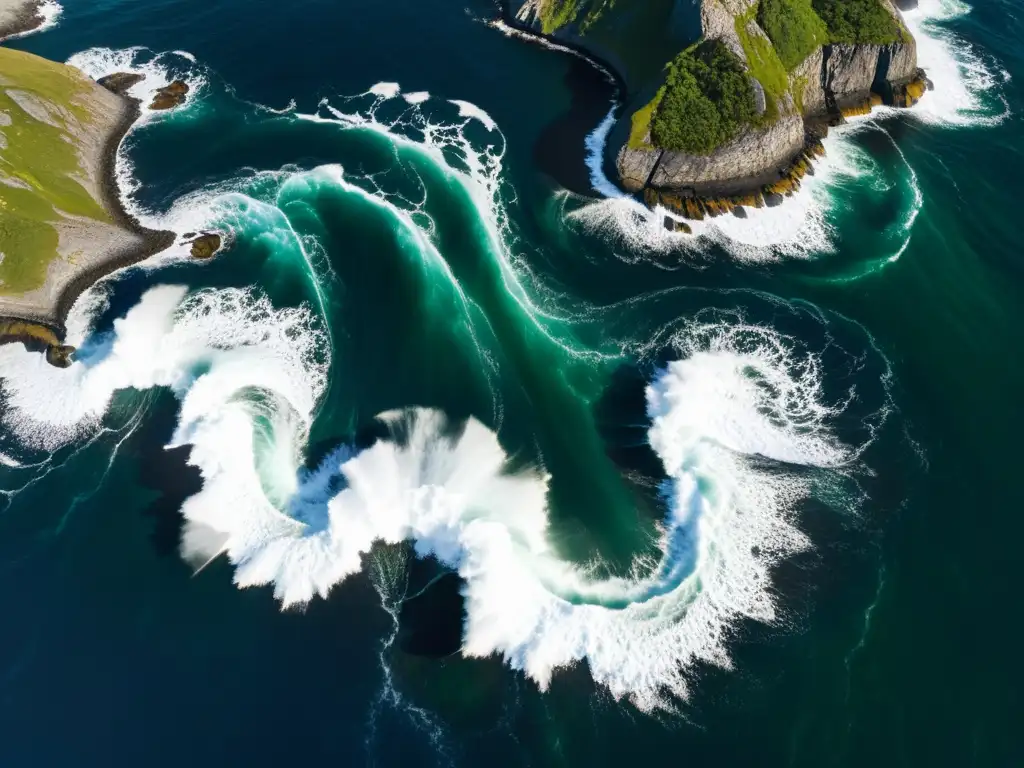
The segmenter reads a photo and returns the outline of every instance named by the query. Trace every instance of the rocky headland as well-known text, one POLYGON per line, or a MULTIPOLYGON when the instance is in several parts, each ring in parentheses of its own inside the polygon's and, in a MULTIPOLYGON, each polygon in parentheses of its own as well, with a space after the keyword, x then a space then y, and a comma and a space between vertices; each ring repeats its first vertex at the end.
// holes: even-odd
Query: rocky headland
POLYGON ((45 22, 45 17, 40 10, 43 5, 42 0, 0 0, 0 40, 17 35, 22 35, 39 27, 45 22))
MULTIPOLYGON (((551 0, 513 0, 505 5, 508 20, 520 29, 548 37, 591 54, 621 77, 623 110, 609 140, 621 186, 642 196, 650 207, 661 206, 691 220, 730 213, 743 216, 746 208, 776 205, 795 192, 824 150, 821 141, 830 128, 882 105, 910 107, 931 87, 918 62, 915 42, 892 0, 551 0)), ((665 226, 686 231, 686 224, 667 217, 665 226)), ((903 10, 916 6, 916 0, 897 0, 903 10)))
MULTIPOLYGON (((77 297, 95 281, 116 270, 138 262, 174 244, 175 234, 145 229, 123 210, 115 180, 116 154, 121 141, 140 114, 140 104, 124 92, 138 81, 134 75, 118 75, 101 86, 73 67, 0 46, 0 342, 19 341, 31 348, 46 349, 48 361, 61 367, 70 364, 73 350, 63 344, 66 316, 77 297)), ((9 12, 12 7, 33 8, 34 4, 0 0, 0 7, 9 12)))

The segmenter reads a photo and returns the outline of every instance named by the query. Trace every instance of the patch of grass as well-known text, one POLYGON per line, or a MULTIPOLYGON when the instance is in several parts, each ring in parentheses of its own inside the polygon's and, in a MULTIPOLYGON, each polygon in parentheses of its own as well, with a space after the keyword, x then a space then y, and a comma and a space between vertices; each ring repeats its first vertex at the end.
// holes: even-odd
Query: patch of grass
POLYGON ((655 96, 648 104, 634 112, 631 118, 631 130, 628 145, 631 149, 642 150, 653 148, 649 140, 652 119, 665 94, 666 87, 662 86, 657 92, 655 96))
POLYGON ((63 213, 109 222, 109 216, 77 179, 86 176, 68 123, 88 124, 93 118, 83 100, 90 82, 77 70, 22 52, 0 47, 0 71, 4 77, 0 89, 0 129, 6 146, 0 154, 0 175, 6 179, 0 186, 0 295, 25 293, 43 285, 50 262, 57 257, 58 234, 54 226, 63 213), (17 101, 31 98, 48 109, 49 120, 45 121, 32 116, 17 101), (17 99, 9 91, 21 92, 17 99))
POLYGON ((800 77, 794 79, 791 90, 796 106, 801 115, 804 111, 804 97, 808 82, 807 77, 800 77))
POLYGON ((787 70, 791 71, 819 47, 829 42, 829 29, 815 12, 810 0, 760 0, 757 12, 758 23, 771 41, 781 62, 787 70))
POLYGON ((719 41, 705 41, 679 54, 669 66, 663 95, 653 113, 651 128, 654 144, 662 148, 696 154, 708 154, 737 135, 742 128, 758 119, 754 90, 739 58, 719 41))
POLYGON ((749 31, 748 25, 754 18, 756 7, 749 12, 735 18, 735 28, 747 59, 751 74, 759 81, 767 96, 780 101, 788 91, 789 87, 788 73, 770 40, 749 31))
POLYGON ((543 0, 539 9, 539 15, 543 34, 552 34, 560 28, 574 21, 579 13, 582 4, 581 0, 543 0))
POLYGON ((830 40, 837 43, 887 44, 905 41, 908 33, 882 4, 879 0, 812 0, 813 9, 826 25, 830 40))

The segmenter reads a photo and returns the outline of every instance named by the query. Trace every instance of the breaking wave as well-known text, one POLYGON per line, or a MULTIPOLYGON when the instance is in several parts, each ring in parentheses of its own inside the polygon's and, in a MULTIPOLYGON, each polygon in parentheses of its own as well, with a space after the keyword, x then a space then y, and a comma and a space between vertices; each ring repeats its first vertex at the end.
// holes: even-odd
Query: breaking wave
MULTIPOLYGON (((101 286, 84 294, 69 319, 68 342, 78 348, 76 364, 59 371, 17 346, 0 347, 5 425, 27 445, 48 450, 85 438, 131 393, 164 387, 179 400, 178 422, 168 447, 191 445, 189 460, 202 473, 202 490, 185 501, 182 554, 198 569, 222 554, 231 561, 238 586, 270 585, 283 606, 307 603, 364 568, 364 557, 376 542, 411 542, 418 557, 433 557, 459 574, 465 584, 464 656, 498 655, 546 689, 557 670, 585 662, 596 682, 647 711, 688 696, 688 684, 698 664, 730 665, 727 644, 740 620, 779 621, 770 568, 810 543, 796 526, 800 503, 814 495, 824 473, 840 482, 856 469, 860 446, 842 444, 832 426, 851 400, 829 400, 818 356, 783 334, 738 320, 694 321, 673 336, 671 361, 647 386, 648 441, 663 465, 665 514, 659 530, 657 558, 638 558, 628 577, 598 577, 600 562, 583 567, 561 556, 549 535, 548 474, 544 467, 513 469, 500 437, 500 413, 454 425, 439 411, 412 407, 379 415, 389 435, 366 448, 341 444, 315 466, 307 466, 308 439, 327 385, 333 347, 325 314, 309 307, 279 308, 257 289, 203 289, 162 284, 149 290, 108 332, 93 329, 105 305, 101 286)), ((503 293, 543 337, 574 355, 581 353, 550 333, 506 241, 508 224, 498 194, 504 142, 491 117, 474 105, 402 94, 397 84, 381 84, 352 99, 322 102, 315 113, 274 115, 271 119, 327 124, 387 138, 389 146, 420 155, 462 185, 478 210, 503 293), (483 150, 468 137, 483 131, 483 150)), ((146 223, 181 227, 196 221, 243 230, 263 228, 298 245, 318 287, 327 267, 314 259, 277 201, 284 193, 325 185, 387 211, 468 308, 471 303, 435 243, 426 198, 381 174, 349 177, 340 165, 264 172, 185 197, 164 214, 139 210, 146 223)), ((79 61, 98 70, 121 67, 121 58, 95 54, 79 61)))
POLYGON ((687 696, 687 675, 698 662, 729 666, 726 643, 737 619, 777 620, 769 570, 774 563, 810 544, 793 525, 797 505, 811 494, 810 470, 842 473, 855 466, 858 450, 837 440, 830 424, 846 404, 825 402, 818 358, 798 351, 794 341, 762 326, 697 322, 676 335, 676 357, 647 387, 648 439, 664 466, 666 508, 657 563, 637 562, 634 577, 603 579, 561 558, 548 538, 547 477, 542 468, 512 471, 497 434, 474 419, 455 429, 440 412, 419 408, 381 414, 390 436, 363 450, 341 445, 313 470, 304 468, 305 447, 329 366, 322 331, 314 315, 303 309, 276 309, 255 291, 205 290, 190 294, 181 286, 154 287, 105 335, 80 338, 81 362, 62 372, 21 349, 2 348, 7 425, 29 444, 52 447, 94 429, 120 390, 168 387, 180 401, 179 421, 169 446, 192 445, 190 460, 202 473, 203 488, 184 503, 183 555, 198 569, 222 553, 235 565, 235 582, 241 587, 270 584, 282 605, 304 604, 360 570, 374 542, 412 542, 419 557, 433 556, 463 577, 466 605, 462 653, 469 656, 499 655, 545 688, 556 670, 585 661, 596 682, 647 711, 687 696))

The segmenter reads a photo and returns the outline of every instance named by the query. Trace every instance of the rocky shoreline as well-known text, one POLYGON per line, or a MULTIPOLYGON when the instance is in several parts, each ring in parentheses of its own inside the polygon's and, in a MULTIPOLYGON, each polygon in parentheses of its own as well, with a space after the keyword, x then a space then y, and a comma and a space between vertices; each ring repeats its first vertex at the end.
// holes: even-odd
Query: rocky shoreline
POLYGON ((124 138, 141 115, 141 103, 114 88, 102 89, 96 84, 96 90, 85 99, 108 120, 101 137, 87 137, 94 141, 83 141, 79 149, 84 166, 92 177, 93 197, 109 218, 109 224, 96 224, 74 219, 64 226, 72 232, 68 237, 77 248, 76 254, 49 265, 45 285, 27 294, 0 296, 0 343, 20 342, 30 349, 45 350, 48 362, 62 367, 70 364, 72 349, 64 345, 66 318, 77 298, 93 284, 112 273, 145 260, 173 245, 176 233, 146 229, 126 211, 122 203, 116 177, 117 154, 124 138))
MULTIPOLYGON (((654 87, 646 85, 627 91, 626 80, 608 56, 601 59, 599 67, 612 71, 619 88, 618 122, 612 133, 612 146, 619 146, 614 159, 620 185, 627 191, 641 196, 649 207, 665 209, 674 215, 665 217, 666 228, 687 233, 690 226, 674 217, 697 220, 729 213, 743 218, 747 209, 776 206, 797 192, 805 175, 814 175, 813 162, 825 153, 822 140, 831 128, 882 105, 910 108, 933 86, 916 63, 916 42, 907 32, 899 11, 915 7, 915 0, 878 0, 906 34, 889 44, 829 43, 821 46, 789 73, 791 90, 777 106, 777 117, 763 125, 751 127, 705 156, 654 147, 648 131, 643 147, 624 137, 630 133, 631 111, 652 98, 654 87)), ((750 38, 772 45, 753 17, 758 0, 701 0, 699 25, 702 38, 721 41, 746 64, 750 38), (746 49, 739 33, 748 37, 746 49)), ((592 61, 594 55, 580 25, 571 23, 548 33, 541 30, 545 4, 555 0, 516 0, 502 4, 505 23, 524 34, 568 48, 592 61)), ((764 111, 764 88, 755 80, 764 111)))
POLYGON ((23 35, 36 29, 45 22, 45 17, 41 14, 39 9, 43 4, 42 0, 0 0, 0 41, 11 37, 23 35))

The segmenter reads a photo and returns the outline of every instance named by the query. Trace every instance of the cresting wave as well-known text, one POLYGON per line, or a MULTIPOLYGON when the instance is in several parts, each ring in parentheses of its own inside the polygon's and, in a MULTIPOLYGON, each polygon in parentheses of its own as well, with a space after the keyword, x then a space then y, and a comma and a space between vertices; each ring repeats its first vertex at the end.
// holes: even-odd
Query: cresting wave
POLYGON ((22 350, 1 348, 7 409, 4 422, 26 442, 45 446, 78 438, 101 418, 119 390, 168 387, 180 401, 180 418, 170 445, 192 445, 190 461, 202 471, 203 489, 184 503, 183 554, 198 568, 223 553, 233 562, 238 586, 271 585, 284 606, 305 603, 362 569, 373 543, 411 541, 419 557, 432 556, 461 574, 466 602, 462 653, 470 657, 498 654, 544 689, 557 669, 585 661, 595 679, 617 698, 626 697, 647 711, 688 695, 688 673, 700 662, 729 666, 726 642, 737 619, 777 620, 769 570, 775 562, 810 544, 791 522, 797 504, 812 493, 807 469, 843 473, 856 463, 857 449, 840 444, 829 426, 845 405, 823 403, 822 372, 815 355, 796 353, 795 343, 763 326, 696 322, 677 334, 677 357, 648 387, 649 441, 664 465, 667 514, 661 529, 659 563, 637 565, 636 577, 595 580, 586 569, 561 559, 548 539, 547 477, 541 469, 511 472, 498 435, 474 419, 454 431, 440 412, 414 408, 380 415, 391 436, 359 452, 342 445, 312 471, 302 468, 305 443, 326 378, 322 331, 307 310, 277 310, 253 291, 208 290, 189 295, 181 286, 159 286, 148 291, 107 336, 79 338, 84 362, 58 372, 22 350))
MULTIPOLYGON (((864 168, 872 162, 852 139, 866 127, 884 131, 884 121, 901 115, 930 124, 954 127, 995 125, 1006 119, 1011 111, 1001 89, 1011 76, 959 38, 949 24, 969 13, 971 8, 960 0, 922 0, 917 8, 903 14, 918 44, 918 60, 936 86, 910 111, 884 108, 831 132, 825 143, 828 156, 815 167, 816 175, 805 179, 801 190, 779 208, 753 211, 745 220, 727 215, 703 222, 688 222, 696 237, 671 233, 662 226, 666 216, 677 217, 661 209, 652 212, 605 177, 603 166, 608 135, 614 121, 614 110, 586 139, 593 187, 606 199, 569 207, 568 218, 592 230, 617 239, 632 249, 663 253, 685 251, 701 255, 708 243, 715 243, 739 260, 752 262, 773 261, 782 258, 806 258, 836 250, 836 233, 831 219, 850 182, 865 175, 864 168)), ((909 242, 909 229, 924 202, 914 171, 909 166, 901 183, 909 188, 910 210, 905 212, 894 236, 902 243, 889 258, 898 258, 909 242)))
MULTIPOLYGON (((363 450, 342 444, 312 470, 305 463, 308 435, 327 384, 331 350, 324 318, 307 308, 276 309, 259 290, 207 289, 191 293, 179 285, 154 286, 105 334, 92 330, 106 298, 99 286, 83 295, 69 317, 68 341, 79 349, 76 365, 60 372, 16 346, 0 348, 5 425, 27 445, 48 450, 83 439, 132 392, 166 387, 180 402, 179 420, 169 446, 191 445, 190 462, 202 472, 203 489, 185 502, 182 552, 198 569, 222 553, 233 563, 238 586, 271 585, 283 605, 304 604, 360 570, 373 543, 411 541, 418 556, 433 556, 462 576, 466 601, 462 652, 469 657, 497 654, 545 688, 556 670, 585 661, 595 681, 647 711, 688 696, 688 680, 700 662, 728 666, 727 640, 740 619, 778 621, 769 573, 773 564, 810 544, 794 525, 798 504, 813 494, 809 473, 842 476, 856 467, 860 448, 841 444, 830 426, 847 404, 826 402, 818 357, 775 331, 736 320, 694 321, 674 336, 675 358, 647 388, 648 438, 664 466, 666 515, 660 530, 658 562, 637 562, 630 577, 604 579, 560 556, 549 540, 548 477, 542 467, 512 472, 498 433, 475 419, 454 426, 438 411, 415 408, 380 415, 391 436, 363 450)), ((434 162, 439 170, 466 183, 503 276, 503 288, 544 331, 504 241, 507 226, 497 193, 503 144, 490 144, 481 152, 466 135, 470 128, 497 131, 488 115, 467 102, 452 102, 461 119, 444 122, 418 111, 434 101, 385 83, 338 107, 324 101, 317 113, 275 116, 373 132, 434 162), (408 134, 380 114, 384 108, 402 110, 408 134)), ((275 172, 257 177, 277 195, 288 185, 330 184, 386 208, 409 233, 420 233, 423 256, 444 271, 445 256, 430 245, 430 221, 424 202, 383 188, 386 178, 348 180, 339 166, 275 172)), ((199 208, 219 222, 253 209, 253 197, 225 188, 197 192, 160 216, 163 222, 199 208)))

